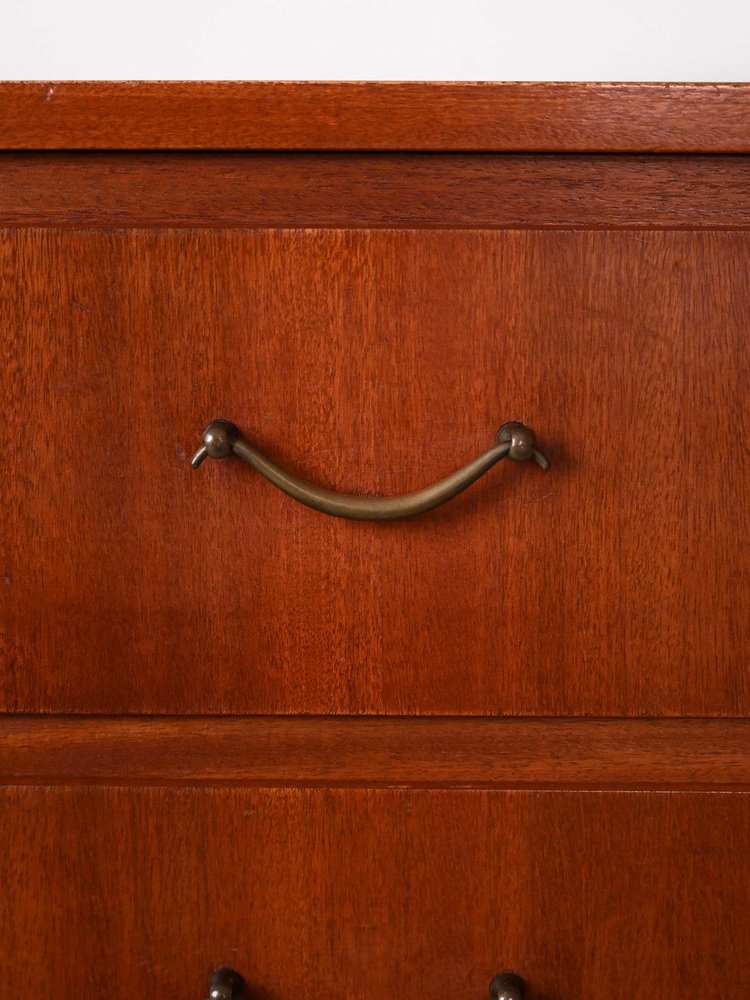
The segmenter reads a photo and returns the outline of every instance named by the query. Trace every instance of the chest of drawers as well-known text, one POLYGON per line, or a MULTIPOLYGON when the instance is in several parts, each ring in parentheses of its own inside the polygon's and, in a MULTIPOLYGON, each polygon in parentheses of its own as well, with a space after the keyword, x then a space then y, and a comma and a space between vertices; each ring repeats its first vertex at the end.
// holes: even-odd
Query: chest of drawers
MULTIPOLYGON (((173 84, 0 86, 0 301, 2 310, 4 463, 0 603, 1 987, 60 1000, 89 996, 202 1000, 214 969, 236 969, 248 1000, 463 1000, 491 996, 537 1000, 670 1000, 699 994, 739 1000, 750 995, 750 391, 750 89, 743 86, 173 84), (481 456, 456 482, 410 497, 481 456)), ((241 988, 220 976, 211 987, 222 1000, 241 988)))

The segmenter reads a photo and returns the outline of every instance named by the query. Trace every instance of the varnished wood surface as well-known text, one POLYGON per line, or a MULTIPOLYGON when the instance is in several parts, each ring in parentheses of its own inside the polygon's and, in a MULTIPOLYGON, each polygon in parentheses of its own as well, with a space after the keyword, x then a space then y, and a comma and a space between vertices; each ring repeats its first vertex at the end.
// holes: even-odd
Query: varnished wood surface
POLYGON ((750 720, 655 720, 319 718, 153 718, 120 718, 9 716, 0 719, 0 784, 107 784, 142 783, 205 784, 451 787, 693 788, 750 789, 750 720))
POLYGON ((682 1000, 691 996, 746 1000, 750 971, 750 797, 746 795, 673 793, 586 793, 140 788, 13 788, 0 794, 5 849, 0 853, 0 981, 5 987, 32 973, 50 997, 202 999, 209 970, 226 962, 249 978, 251 1000, 291 1000, 302 995, 318 1000, 485 1000, 491 975, 511 968, 528 979, 528 1000, 682 1000))
POLYGON ((750 152, 750 84, 451 83, 155 82, 8 82, 0 84, 0 148, 61 149, 367 149, 630 152, 750 152))
POLYGON ((399 153, 352 154, 294 153, 7 153, 0 155, 0 226, 191 226, 391 227, 395 226, 468 227, 744 228, 750 227, 750 156, 613 156, 399 153))
POLYGON ((0 491, 4 511, 0 584, 2 709, 9 711, 72 712, 743 716, 750 708, 746 649, 750 643, 750 511, 748 496, 750 235, 713 232, 21 230, 2 237, 4 467, 0 491), (257 446, 294 471, 335 490, 381 495, 404 492, 432 483, 490 445, 501 421, 518 417, 533 427, 553 462, 551 471, 506 462, 444 508, 407 522, 358 524, 331 519, 292 502, 238 461, 209 462, 196 473, 188 465, 204 424, 214 416, 235 420, 257 446))
MULTIPOLYGON (((689 995, 745 1000, 750 973, 750 769, 748 649, 750 592, 748 312, 748 160, 741 157, 181 154, 45 154, 0 156, 0 225, 0 258, 3 468, 0 488, 0 709, 41 714, 0 717, 0 987, 55 998, 204 997, 209 969, 230 963, 250 980, 249 999, 480 1000, 493 973, 512 968, 529 981, 529 1000, 681 1000, 689 995), (299 508, 235 462, 187 468, 202 425, 215 415, 234 418, 256 443, 292 469, 333 488, 385 494, 424 486, 488 445, 502 419, 522 418, 535 427, 554 468, 503 467, 451 506, 410 524, 351 525, 299 508), (543 716, 713 716, 717 718, 547 718, 543 716)), ((0 84, 0 148, 503 150, 750 152, 750 87, 552 85, 0 84)))

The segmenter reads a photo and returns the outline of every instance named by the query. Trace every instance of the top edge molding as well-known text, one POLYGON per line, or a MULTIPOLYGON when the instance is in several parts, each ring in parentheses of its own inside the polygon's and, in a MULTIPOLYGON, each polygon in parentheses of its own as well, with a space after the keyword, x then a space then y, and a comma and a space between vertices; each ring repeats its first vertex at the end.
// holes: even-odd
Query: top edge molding
POLYGON ((410 151, 638 153, 750 153, 750 84, 670 83, 478 83, 321 82, 52 82, 0 82, 0 150, 219 150, 410 151))

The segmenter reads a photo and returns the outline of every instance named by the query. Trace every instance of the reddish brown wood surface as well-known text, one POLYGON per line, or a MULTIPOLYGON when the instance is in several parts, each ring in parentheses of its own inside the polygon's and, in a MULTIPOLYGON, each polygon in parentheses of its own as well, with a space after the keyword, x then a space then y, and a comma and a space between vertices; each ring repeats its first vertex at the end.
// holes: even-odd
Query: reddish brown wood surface
POLYGON ((0 225, 115 227, 124 226, 394 227, 683 228, 750 228, 750 156, 598 156, 485 154, 481 155, 410 153, 337 154, 307 153, 51 153, 7 153, 0 156, 0 225))
POLYGON ((208 970, 227 962, 249 978, 252 997, 285 1000, 301 995, 332 1000, 484 1000, 491 975, 507 967, 528 979, 530 1000, 600 1000, 651 996, 672 1000, 693 996, 746 1000, 750 968, 750 796, 726 794, 679 794, 217 789, 15 788, 1 793, 2 827, 9 850, 0 851, 0 983, 17 983, 20 973, 35 973, 49 997, 204 997, 208 970))
MULTIPOLYGON (((530 982, 529 1000, 746 998, 750 969, 750 797, 749 680, 750 570, 749 439, 750 161, 743 157, 439 155, 6 153, 0 162, 0 339, 4 444, 0 499, 0 711, 35 713, 0 719, 0 784, 0 805, 0 984, 9 996, 29 987, 51 998, 204 997, 208 970, 229 963, 248 977, 257 1000, 485 998, 492 973, 512 967, 530 982), (414 522, 377 525, 335 521, 293 504, 236 461, 188 468, 204 422, 225 415, 282 464, 335 489, 388 495, 430 483, 489 445, 499 422, 513 416, 533 425, 554 463, 551 472, 506 463, 452 505, 414 522), (387 718, 398 715, 721 716, 739 718, 387 718), (235 717, 245 713, 377 714, 379 718, 235 717), (167 715, 87 718, 89 712, 167 715)), ((0 84, 0 149, 370 149, 750 152, 750 86, 299 84, 0 84)))
POLYGON ((746 650, 750 641, 750 509, 748 497, 750 238, 746 233, 470 231, 22 231, 3 235, 4 441, 2 579, 2 707, 9 711, 75 712, 612 715, 745 715, 750 707, 746 650), (553 462, 551 472, 506 462, 461 497, 428 516, 392 524, 345 523, 298 506, 236 460, 188 467, 204 423, 218 415, 236 421, 259 447, 296 472, 334 489, 376 494, 400 493, 433 482, 489 446, 501 421, 518 417, 533 426, 553 462))
POLYGON ((750 152, 750 84, 436 83, 153 82, 36 82, 0 84, 0 149, 372 149, 522 151, 750 152))
POLYGON ((628 720, 328 718, 247 717, 243 718, 119 718, 11 716, 0 719, 0 784, 128 783, 305 785, 445 787, 706 788, 750 789, 750 720, 628 720))

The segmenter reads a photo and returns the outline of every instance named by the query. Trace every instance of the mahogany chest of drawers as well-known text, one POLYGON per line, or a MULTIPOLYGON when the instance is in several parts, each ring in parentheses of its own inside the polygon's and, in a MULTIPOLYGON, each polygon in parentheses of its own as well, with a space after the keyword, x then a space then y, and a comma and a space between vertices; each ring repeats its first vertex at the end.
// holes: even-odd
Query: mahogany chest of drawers
POLYGON ((693 995, 745 1000, 750 986, 750 86, 366 84, 8 84, 0 86, 0 290, 4 429, 0 566, 0 985, 7 996, 214 998, 346 1000, 674 1000, 693 995))

